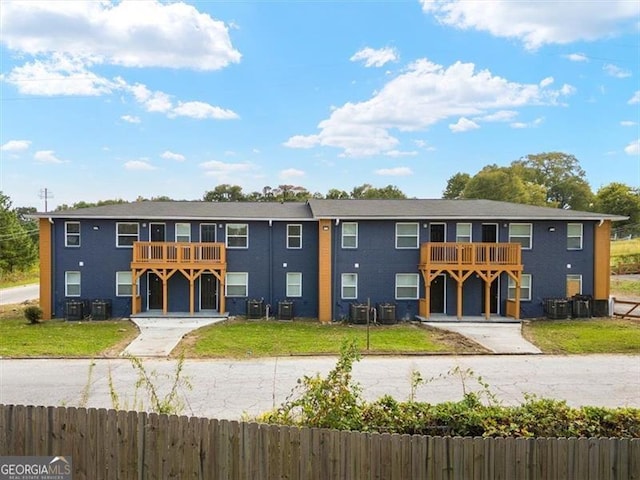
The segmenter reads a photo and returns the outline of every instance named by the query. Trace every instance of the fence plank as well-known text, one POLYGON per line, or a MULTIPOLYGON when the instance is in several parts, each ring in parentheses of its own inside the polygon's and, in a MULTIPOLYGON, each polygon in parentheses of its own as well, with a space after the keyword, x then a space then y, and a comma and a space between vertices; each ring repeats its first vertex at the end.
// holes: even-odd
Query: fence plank
POLYGON ((630 440, 629 445, 629 457, 628 455, 629 463, 629 479, 634 480, 640 480, 640 439, 635 438, 630 440))

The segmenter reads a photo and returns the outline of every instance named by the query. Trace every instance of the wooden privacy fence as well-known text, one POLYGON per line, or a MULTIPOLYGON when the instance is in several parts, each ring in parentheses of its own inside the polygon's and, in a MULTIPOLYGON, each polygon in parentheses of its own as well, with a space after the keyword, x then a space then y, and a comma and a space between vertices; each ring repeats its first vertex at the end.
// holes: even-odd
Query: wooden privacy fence
POLYGON ((128 479, 316 479, 465 479, 545 480, 560 479, 577 480, 640 479, 640 439, 604 438, 496 438, 446 437, 346 432, 325 429, 301 428, 99 409, 0 405, 0 456, 45 455, 71 455, 75 480, 128 479))

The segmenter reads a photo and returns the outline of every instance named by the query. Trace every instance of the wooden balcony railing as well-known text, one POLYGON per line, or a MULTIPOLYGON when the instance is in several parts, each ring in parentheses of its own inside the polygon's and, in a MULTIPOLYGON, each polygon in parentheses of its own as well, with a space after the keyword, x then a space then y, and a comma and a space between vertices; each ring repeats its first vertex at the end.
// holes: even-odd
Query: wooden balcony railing
POLYGON ((516 266, 521 265, 521 245, 517 243, 425 243, 421 245, 420 258, 420 264, 425 267, 432 266, 459 266, 468 268, 487 266, 516 266))
POLYGON ((135 242, 133 246, 133 253, 132 266, 137 267, 146 267, 155 266, 159 267, 176 266, 188 266, 221 265, 226 264, 226 252, 224 244, 220 243, 207 243, 165 242, 135 242))

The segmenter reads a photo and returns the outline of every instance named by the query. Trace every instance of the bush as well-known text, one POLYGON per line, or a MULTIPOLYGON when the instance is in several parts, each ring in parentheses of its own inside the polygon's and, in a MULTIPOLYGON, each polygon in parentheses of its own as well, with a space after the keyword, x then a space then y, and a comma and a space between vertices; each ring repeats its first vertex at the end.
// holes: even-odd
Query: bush
POLYGON ((42 309, 37 306, 29 306, 24 309, 24 317, 28 320, 30 324, 37 324, 42 319, 43 313, 42 309))

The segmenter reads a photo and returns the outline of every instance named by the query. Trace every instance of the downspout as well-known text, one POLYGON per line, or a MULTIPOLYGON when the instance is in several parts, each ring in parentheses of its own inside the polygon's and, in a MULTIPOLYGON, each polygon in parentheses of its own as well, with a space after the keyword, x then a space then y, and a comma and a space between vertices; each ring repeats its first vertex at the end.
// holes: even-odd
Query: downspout
POLYGON ((268 296, 269 300, 268 302, 270 305, 274 305, 273 298, 273 238, 272 240, 273 234, 273 222, 271 219, 268 221, 269 229, 269 240, 268 244, 269 252, 269 292, 268 296))
POLYGON ((338 295, 337 275, 336 270, 337 266, 338 246, 338 227, 340 222, 340 218, 336 218, 335 221, 334 242, 334 246, 332 249, 332 270, 331 274, 332 278, 332 312, 332 319, 337 319, 337 308, 338 302, 340 298, 338 295))

